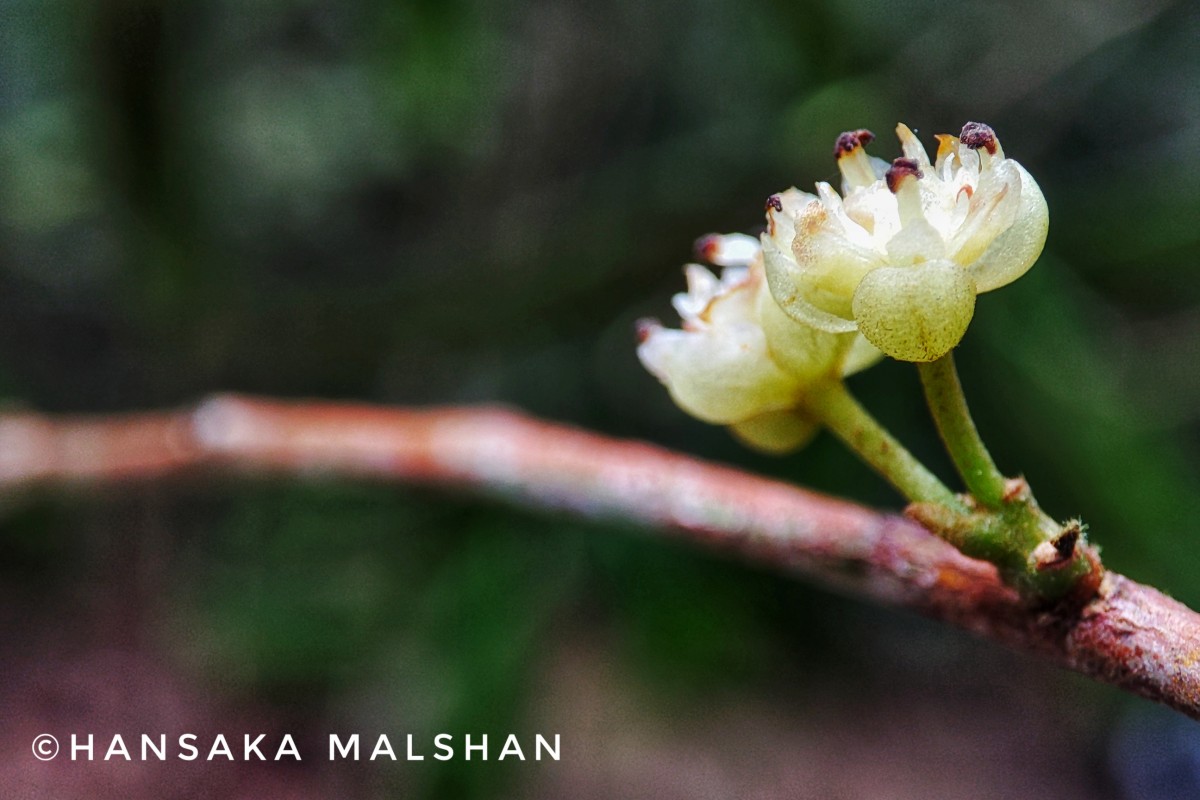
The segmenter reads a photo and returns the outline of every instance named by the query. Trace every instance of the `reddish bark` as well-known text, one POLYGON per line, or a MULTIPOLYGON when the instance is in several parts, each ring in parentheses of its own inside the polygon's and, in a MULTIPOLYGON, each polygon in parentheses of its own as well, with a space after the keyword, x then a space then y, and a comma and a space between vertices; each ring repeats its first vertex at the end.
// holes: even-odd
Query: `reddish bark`
POLYGON ((312 403, 285 403, 225 396, 204 402, 194 410, 87 419, 54 418, 35 414, 0 415, 0 487, 112 483, 134 479, 150 480, 196 470, 230 470, 306 476, 321 473, 452 486, 508 497, 532 506, 628 520, 817 580, 856 595, 911 609, 1022 650, 1038 653, 1068 668, 1170 706, 1200 720, 1200 615, 1153 589, 1108 572, 1097 596, 1081 609, 1031 610, 999 579, 993 566, 968 558, 908 520, 637 442, 617 440, 495 409, 410 410, 312 403))

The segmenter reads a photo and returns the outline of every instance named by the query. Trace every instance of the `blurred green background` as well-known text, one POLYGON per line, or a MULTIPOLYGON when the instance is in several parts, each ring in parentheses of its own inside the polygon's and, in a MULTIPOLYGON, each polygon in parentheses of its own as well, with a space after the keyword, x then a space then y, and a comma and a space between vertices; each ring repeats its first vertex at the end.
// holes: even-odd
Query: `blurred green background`
MULTIPOLYGON (((827 436, 786 460, 757 456, 677 410, 634 358, 633 320, 668 312, 697 235, 757 228, 767 194, 836 177, 831 144, 842 129, 873 128, 876 155, 892 158, 897 120, 931 135, 983 119, 1039 181, 1052 209, 1048 251, 1028 277, 982 299, 958 361, 981 428, 1003 469, 1024 473, 1051 514, 1086 518, 1109 566, 1199 605, 1200 256, 1200 11, 1190 2, 966 2, 831 0, 321 2, 0 0, 0 391, 9 404, 59 412, 102 412, 182 405, 216 389, 409 405, 505 402, 550 419, 649 440, 887 508, 900 499, 827 436)), ((446 492, 334 482, 229 480, 3 498, 0 537, 8 683, 0 713, 45 730, 217 729, 290 731, 320 746, 327 732, 451 733, 563 732, 562 763, 326 764, 202 773, 33 768, 26 737, 4 742, 0 784, 96 798, 117 779, 125 796, 602 797, 1168 797, 1142 771, 1158 757, 1173 787, 1200 785, 1200 742, 1168 715, 963 635, 618 527, 530 513, 446 492)), ((865 404, 936 468, 947 473, 912 370, 887 363, 852 381, 865 404)))

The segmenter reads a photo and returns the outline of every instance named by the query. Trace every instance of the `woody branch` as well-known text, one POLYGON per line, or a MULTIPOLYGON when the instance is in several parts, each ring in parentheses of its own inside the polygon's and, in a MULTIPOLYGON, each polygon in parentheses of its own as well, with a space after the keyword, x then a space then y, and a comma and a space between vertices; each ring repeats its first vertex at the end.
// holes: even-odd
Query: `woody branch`
POLYGON ((310 476, 322 474, 450 486, 504 497, 535 508, 557 509, 588 517, 619 518, 779 569, 798 573, 844 592, 912 610, 1030 653, 1200 718, 1200 615, 1156 590, 1109 572, 1098 595, 1082 609, 1059 611, 1029 609, 987 563, 973 560, 908 520, 644 444, 614 439, 496 409, 399 409, 315 403, 288 403, 220 395, 190 410, 89 418, 54 417, 29 413, 0 413, 0 491, 37 487, 96 486, 214 471, 310 476))

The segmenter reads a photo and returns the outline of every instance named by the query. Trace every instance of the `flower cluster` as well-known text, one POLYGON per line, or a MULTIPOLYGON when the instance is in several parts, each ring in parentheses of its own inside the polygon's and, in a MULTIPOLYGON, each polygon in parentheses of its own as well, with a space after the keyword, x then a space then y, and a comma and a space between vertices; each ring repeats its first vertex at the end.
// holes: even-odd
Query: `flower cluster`
POLYGON ((904 153, 890 164, 865 154, 873 135, 865 130, 843 133, 834 148, 843 180, 841 196, 826 183, 817 183, 815 195, 792 188, 767 199, 767 230, 759 239, 739 234, 706 237, 699 242, 700 257, 723 270, 720 278, 698 263, 686 266, 688 291, 673 298, 683 329, 671 330, 652 320, 640 323, 638 357, 666 386, 680 407, 704 421, 731 426, 736 435, 763 449, 784 451, 804 444, 817 426, 807 407, 807 398, 876 361, 881 352, 899 360, 923 362, 938 360, 959 343, 973 315, 976 295, 1008 284, 1028 270, 1043 249, 1048 223, 1046 204, 1036 183, 1020 164, 1006 157, 993 131, 985 125, 969 122, 958 137, 942 135, 933 161, 910 129, 901 123, 896 130, 904 153))

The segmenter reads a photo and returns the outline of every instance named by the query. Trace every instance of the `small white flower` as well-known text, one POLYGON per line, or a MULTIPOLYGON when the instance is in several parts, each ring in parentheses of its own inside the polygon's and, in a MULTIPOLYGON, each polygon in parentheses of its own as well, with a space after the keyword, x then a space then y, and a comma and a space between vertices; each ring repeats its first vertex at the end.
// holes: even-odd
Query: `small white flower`
POLYGON ((672 302, 682 321, 681 329, 667 329, 655 320, 640 321, 638 355, 645 368, 661 380, 679 407, 703 421, 731 426, 734 433, 749 444, 768 451, 787 451, 807 442, 817 428, 802 410, 804 396, 821 382, 833 380, 873 363, 881 354, 859 337, 848 334, 832 334, 794 321, 778 307, 766 286, 759 243, 754 237, 736 234, 704 236, 696 245, 702 258, 724 268, 720 278, 698 263, 685 266, 688 291, 675 295, 672 302))
POLYGON ((835 151, 843 180, 841 197, 826 183, 818 183, 816 196, 792 188, 769 200, 768 229, 762 240, 767 279, 774 298, 790 317, 829 332, 860 331, 870 342, 898 360, 931 361, 941 357, 960 341, 973 315, 976 294, 1004 286, 1024 274, 1039 256, 1046 238, 1049 211, 1035 181, 1018 162, 1006 158, 995 133, 986 125, 968 122, 959 137, 939 135, 939 148, 933 163, 910 129, 901 123, 896 130, 905 155, 889 165, 866 154, 865 147, 874 137, 865 130, 840 135, 835 151))
POLYGON ((682 321, 682 329, 669 329, 652 320, 640 322, 638 355, 644 366, 667 386, 673 398, 684 410, 702 420, 718 424, 733 424, 766 412, 786 410, 795 407, 801 383, 782 369, 771 356, 757 310, 761 279, 746 266, 727 266, 720 279, 698 263, 685 266, 688 292, 675 295, 672 302, 682 321))

